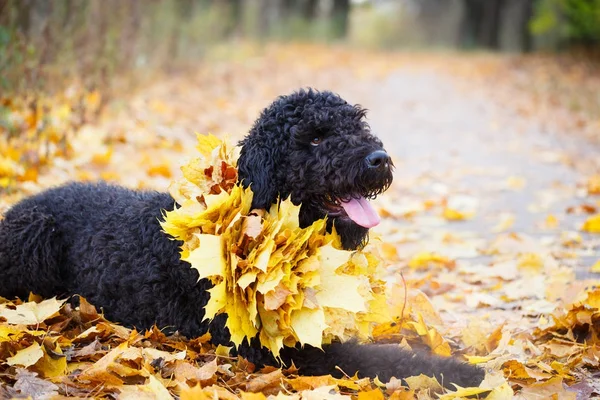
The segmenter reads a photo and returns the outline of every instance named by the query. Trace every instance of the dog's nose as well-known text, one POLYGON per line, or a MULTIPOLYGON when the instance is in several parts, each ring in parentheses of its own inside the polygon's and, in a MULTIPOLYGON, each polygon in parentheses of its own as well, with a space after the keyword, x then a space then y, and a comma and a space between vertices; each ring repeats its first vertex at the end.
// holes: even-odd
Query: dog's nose
POLYGON ((385 151, 381 150, 377 150, 370 154, 366 157, 366 161, 369 168, 388 168, 391 160, 389 156, 385 151))

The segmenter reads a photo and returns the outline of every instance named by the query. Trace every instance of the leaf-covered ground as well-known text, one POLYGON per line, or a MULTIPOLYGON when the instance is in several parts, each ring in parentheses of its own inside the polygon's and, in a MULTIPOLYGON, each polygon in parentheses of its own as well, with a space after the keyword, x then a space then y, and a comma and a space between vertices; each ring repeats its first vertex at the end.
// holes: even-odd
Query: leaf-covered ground
POLYGON ((7 302, 0 306, 0 348, 2 397, 88 397, 261 399, 267 397, 321 399, 356 398, 361 399, 456 398, 473 395, 483 398, 588 398, 600 395, 600 288, 600 181, 598 92, 600 86, 598 70, 587 64, 544 57, 512 58, 468 55, 383 54, 295 45, 269 47, 264 54, 243 46, 234 59, 216 57, 188 71, 162 76, 136 93, 124 93, 97 114, 102 95, 66 88, 63 95, 32 106, 28 99, 3 99, 0 150, 0 212, 27 194, 67 181, 105 179, 132 187, 164 189, 181 175, 179 167, 195 154, 196 131, 240 139, 263 107, 278 95, 305 86, 335 90, 348 100, 367 107, 372 128, 382 138, 396 165, 395 183, 376 203, 385 219, 374 231, 370 246, 385 258, 391 306, 398 323, 376 327, 373 339, 462 357, 487 369, 488 375, 480 390, 443 392, 436 383, 422 377, 410 378, 407 383, 321 377, 298 377, 293 370, 268 369, 256 372, 250 363, 228 357, 226 348, 212 349, 205 338, 165 337, 160 331, 136 332, 106 321, 85 301, 78 309, 56 301, 33 298, 25 304, 7 302))

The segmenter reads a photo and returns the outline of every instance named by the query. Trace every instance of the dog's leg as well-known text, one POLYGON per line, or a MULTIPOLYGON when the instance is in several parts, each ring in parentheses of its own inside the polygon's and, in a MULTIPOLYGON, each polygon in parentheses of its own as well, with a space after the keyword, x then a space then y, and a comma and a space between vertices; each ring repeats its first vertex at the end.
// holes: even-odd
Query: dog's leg
POLYGON ((463 387, 478 386, 484 378, 485 373, 482 369, 465 363, 453 358, 438 357, 430 354, 414 352, 403 349, 396 345, 386 344, 367 344, 363 345, 352 342, 324 345, 322 350, 308 345, 301 348, 285 348, 282 352, 282 359, 287 366, 293 362, 302 375, 321 375, 330 374, 337 377, 341 377, 345 374, 352 376, 356 373, 363 377, 376 377, 385 382, 394 377, 399 379, 422 374, 429 376, 435 376, 442 385, 451 388, 450 384, 454 383, 463 387))
POLYGON ((16 296, 26 299, 30 291, 45 297, 50 297, 58 294, 61 279, 59 270, 61 259, 61 240, 53 216, 40 206, 24 207, 16 207, 8 212, 4 220, 0 221, 0 294, 10 297, 16 296))

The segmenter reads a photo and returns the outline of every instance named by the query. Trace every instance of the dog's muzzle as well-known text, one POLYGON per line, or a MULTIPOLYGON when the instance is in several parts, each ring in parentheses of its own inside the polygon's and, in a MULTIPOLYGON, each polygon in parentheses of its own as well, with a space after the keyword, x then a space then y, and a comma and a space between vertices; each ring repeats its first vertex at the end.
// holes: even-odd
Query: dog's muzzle
POLYGON ((330 217, 347 218, 351 220, 355 223, 365 228, 371 228, 379 224, 380 220, 380 216, 370 203, 368 199, 372 199, 387 188, 391 182, 391 171, 393 167, 393 163, 388 153, 383 150, 375 150, 364 158, 366 166, 359 185, 359 190, 347 193, 329 200, 325 204, 326 211, 330 217))
POLYGON ((390 156, 386 152, 382 150, 377 150, 368 155, 365 159, 368 168, 373 169, 379 169, 384 170, 390 168, 391 160, 390 156))

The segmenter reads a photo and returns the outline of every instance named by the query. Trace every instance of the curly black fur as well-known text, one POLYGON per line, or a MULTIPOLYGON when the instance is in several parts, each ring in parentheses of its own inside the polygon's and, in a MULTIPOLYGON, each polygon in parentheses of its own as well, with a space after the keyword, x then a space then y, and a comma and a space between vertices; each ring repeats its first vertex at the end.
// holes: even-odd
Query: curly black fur
MULTIPOLYGON (((214 344, 230 344, 230 336, 225 324, 227 316, 223 313, 211 321, 203 321, 211 283, 205 279, 198 281, 198 273, 179 258, 180 243, 166 236, 161 230, 159 220, 164 210, 172 210, 175 204, 167 193, 135 191, 102 183, 94 184, 72 183, 23 200, 10 209, 0 223, 0 296, 25 298, 31 291, 47 297, 81 295, 102 308, 109 319, 142 329, 156 325, 191 337, 210 332, 214 344)), ((383 150, 381 142, 371 134, 364 120, 365 110, 349 104, 331 92, 301 91, 279 98, 261 114, 247 137, 243 140, 239 168, 240 179, 255 192, 254 207, 265 208, 289 195, 295 204, 301 204, 300 222, 305 226, 326 215, 342 237, 344 248, 355 249, 365 242, 369 230, 356 224, 341 212, 340 201, 354 196, 373 197, 387 189, 392 180, 391 161, 385 158, 374 164, 364 160, 372 153, 383 150)), ((409 352, 392 345, 361 345, 349 342, 326 345, 323 350, 308 346, 282 349, 281 359, 287 365, 293 361, 303 374, 329 374, 340 376, 341 372, 388 379, 393 376, 400 378, 421 373, 438 376, 445 383, 453 382, 463 386, 480 384, 484 371, 453 359, 409 352)), ((273 356, 254 339, 238 348, 239 353, 258 365, 277 365, 273 356)))
POLYGON ((384 150, 381 141, 370 133, 369 125, 364 121, 366 110, 349 104, 338 96, 330 92, 318 92, 309 90, 278 98, 269 108, 265 109, 247 136, 241 143, 242 149, 238 166, 240 178, 245 185, 251 185, 254 195, 253 208, 266 208, 281 198, 291 197, 292 202, 297 205, 301 204, 300 219, 301 226, 308 226, 314 221, 329 216, 330 225, 334 224, 342 239, 343 246, 348 249, 356 249, 367 240, 368 230, 343 215, 339 208, 339 201, 358 196, 373 198, 387 190, 393 179, 391 160, 387 160, 388 165, 370 169, 365 158, 377 150, 384 150))

